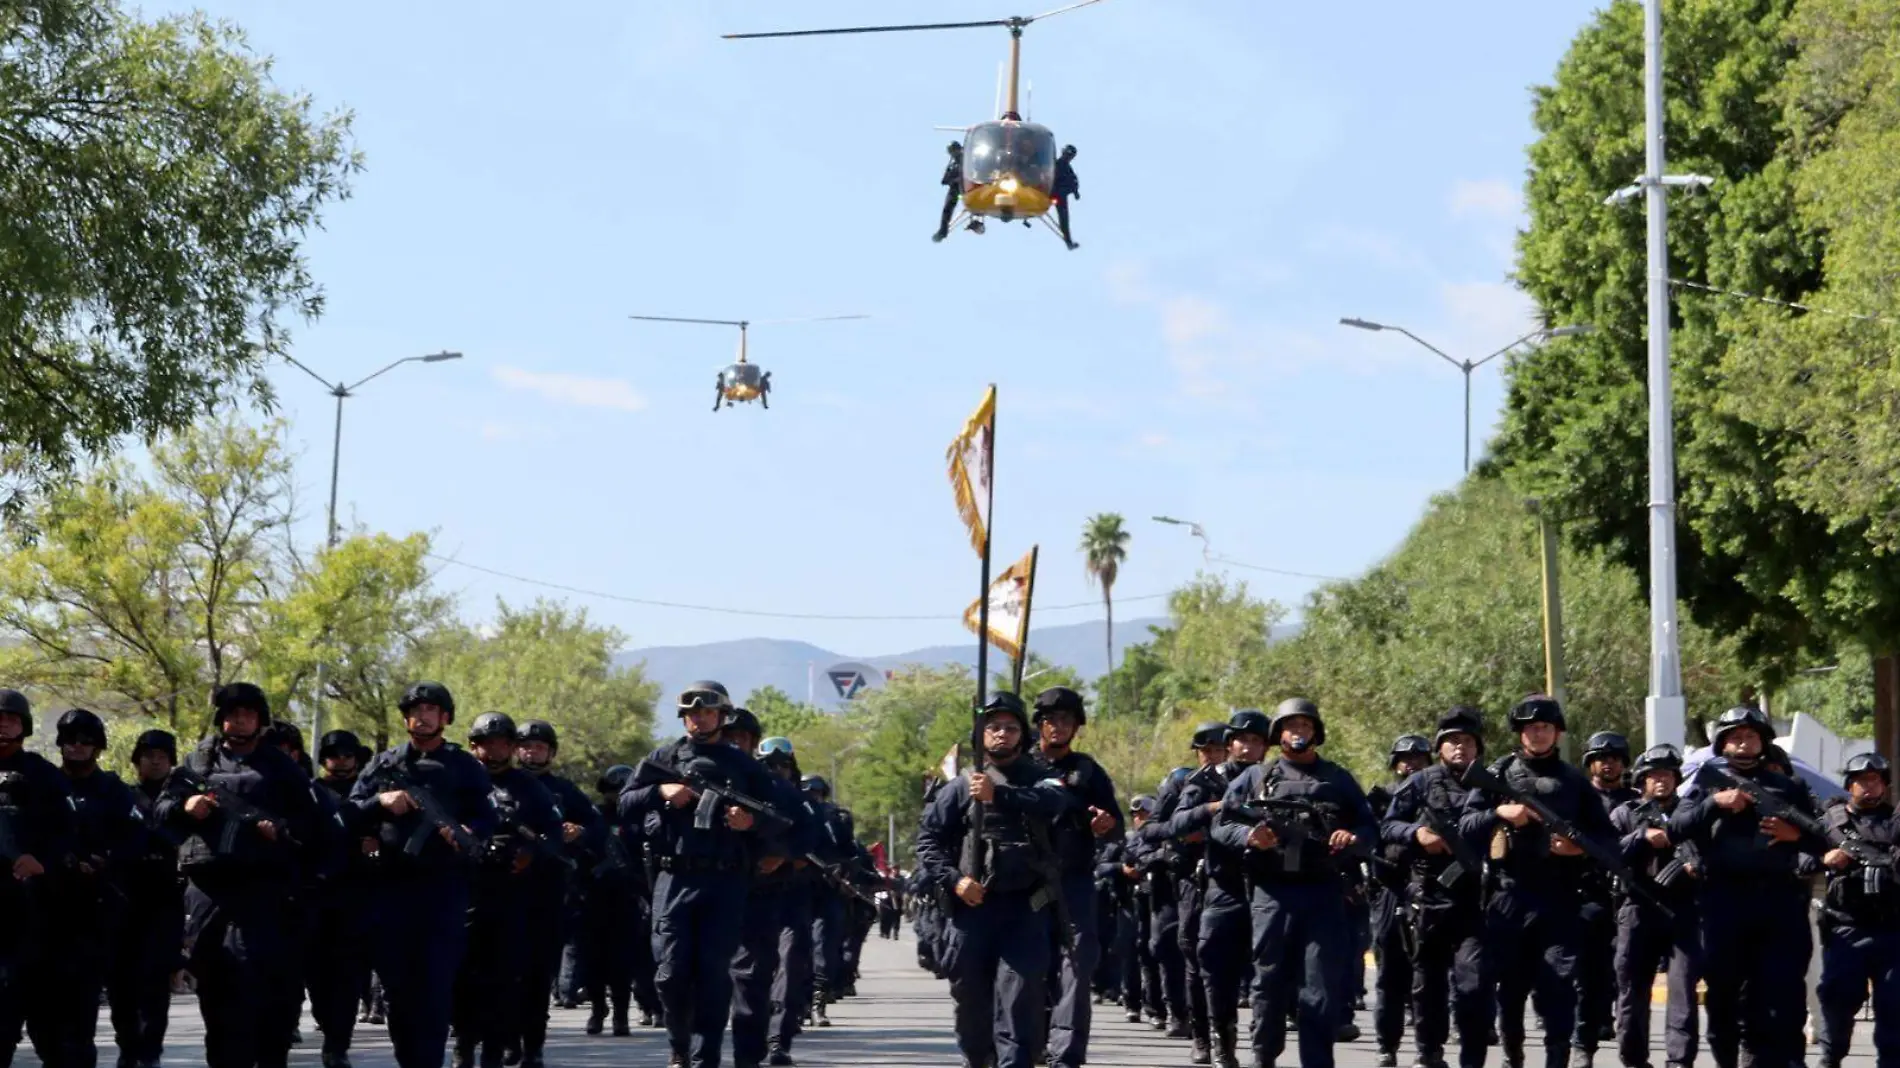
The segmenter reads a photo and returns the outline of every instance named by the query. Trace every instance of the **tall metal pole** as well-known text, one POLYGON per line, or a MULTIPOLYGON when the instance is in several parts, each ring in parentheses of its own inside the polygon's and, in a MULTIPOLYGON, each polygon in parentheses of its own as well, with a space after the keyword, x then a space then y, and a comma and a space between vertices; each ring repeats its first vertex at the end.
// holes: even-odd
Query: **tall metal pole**
MULTIPOLYGON (((328 508, 326 546, 334 550, 338 540, 337 510, 340 464, 341 425, 343 413, 343 402, 350 394, 339 382, 332 392, 336 399, 336 412, 334 425, 332 474, 328 508)), ((312 707, 310 745, 319 745, 323 732, 324 710, 324 697, 327 686, 327 659, 318 663, 314 698, 312 707)))
POLYGON ((1475 366, 1468 362, 1463 366, 1464 376, 1464 473, 1468 475, 1470 468, 1471 405, 1472 372, 1475 366))
POLYGON ((1646 745, 1684 743, 1686 703, 1682 695, 1678 644, 1673 413, 1669 352, 1670 340, 1663 83, 1662 0, 1645 0, 1645 91, 1646 167, 1643 182, 1647 210, 1650 571, 1651 645, 1650 693, 1645 702, 1646 745))

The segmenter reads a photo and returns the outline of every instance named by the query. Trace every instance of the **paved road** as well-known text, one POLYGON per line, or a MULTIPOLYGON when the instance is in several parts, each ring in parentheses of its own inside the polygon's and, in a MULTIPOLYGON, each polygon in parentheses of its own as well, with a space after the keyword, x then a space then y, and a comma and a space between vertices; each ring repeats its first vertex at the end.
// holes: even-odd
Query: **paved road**
MULTIPOLYGON (((960 1063, 951 1033, 951 1008, 945 985, 916 967, 914 947, 907 934, 902 941, 867 941, 859 997, 845 1000, 830 1013, 834 1026, 801 1035, 794 1052, 801 1067, 877 1065, 887 1068, 954 1068, 960 1063)), ((628 1039, 584 1035, 585 1010, 556 1010, 553 1014, 547 1060, 550 1068, 626 1068, 666 1064, 664 1033, 644 1028, 628 1039)), ((1165 1038, 1145 1025, 1127 1024, 1114 1006, 1098 1006, 1090 1064, 1099 1068, 1188 1068, 1187 1044, 1165 1038)), ((203 1066, 202 1031, 194 999, 174 999, 167 1067, 203 1066)), ((357 1068, 395 1068, 387 1043, 378 1028, 360 1027, 353 1060, 357 1068)), ((1370 1020, 1362 1013, 1359 1023, 1369 1037, 1336 1047, 1338 1068, 1372 1068, 1377 1053, 1370 1039, 1370 1020)), ((308 1041, 292 1051, 292 1068, 317 1068, 319 1062, 315 1026, 306 1018, 304 1026, 308 1041)), ((1870 1024, 1861 1023, 1847 1068, 1872 1068, 1870 1024)), ((103 1019, 100 1040, 101 1064, 110 1064, 116 1052, 103 1019)), ((1617 1068, 1613 1049, 1600 1052, 1596 1068, 1617 1068)), ((1281 1064, 1297 1066, 1296 1044, 1292 1040, 1281 1064)), ((39 1064, 25 1047, 19 1056, 22 1063, 39 1064)), ((1410 1046, 1401 1051, 1401 1064, 1411 1063, 1410 1046)), ((1705 1051, 1698 1063, 1710 1065, 1705 1051)), ((1501 1063, 1493 1050, 1491 1065, 1501 1063)))

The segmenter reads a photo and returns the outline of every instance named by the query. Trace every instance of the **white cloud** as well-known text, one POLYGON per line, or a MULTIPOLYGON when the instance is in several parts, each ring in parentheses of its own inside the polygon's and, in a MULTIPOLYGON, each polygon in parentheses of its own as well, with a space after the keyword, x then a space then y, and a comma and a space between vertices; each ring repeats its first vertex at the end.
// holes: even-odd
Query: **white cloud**
POLYGON ((647 405, 646 398, 637 393, 629 383, 622 379, 597 378, 558 372, 535 372, 503 365, 493 367, 493 378, 504 386, 536 393, 553 402, 583 407, 598 407, 630 412, 643 410, 647 405))
POLYGON ((1449 207, 1454 218, 1474 215, 1503 220, 1516 220, 1523 211, 1521 194, 1518 189, 1500 180, 1460 180, 1453 185, 1449 198, 1449 207))

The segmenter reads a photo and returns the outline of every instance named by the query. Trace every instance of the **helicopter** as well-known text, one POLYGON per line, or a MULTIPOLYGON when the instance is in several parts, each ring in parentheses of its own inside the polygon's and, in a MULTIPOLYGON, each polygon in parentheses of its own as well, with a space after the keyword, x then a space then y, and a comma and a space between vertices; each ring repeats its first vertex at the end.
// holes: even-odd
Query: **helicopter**
MULTIPOLYGON (((738 360, 719 371, 716 379, 714 413, 722 408, 757 400, 762 408, 769 410, 769 395, 771 391, 771 372, 748 361, 747 346, 748 329, 753 323, 748 320, 729 320, 631 315, 633 320, 737 327, 739 331, 738 360)), ((793 323, 868 319, 869 315, 845 315, 764 321, 757 325, 776 325, 793 323)))
POLYGON ((721 35, 728 40, 995 27, 1007 28, 1011 36, 1005 104, 998 119, 971 125, 964 132, 962 210, 950 227, 969 219, 980 233, 980 218, 988 217, 1007 222, 1040 218, 1060 239, 1061 233, 1046 216, 1053 204, 1058 140, 1049 128, 1024 120, 1017 110, 1022 33, 1031 23, 1100 2, 1096 0, 1083 0, 1041 14, 993 20, 730 34, 721 35))

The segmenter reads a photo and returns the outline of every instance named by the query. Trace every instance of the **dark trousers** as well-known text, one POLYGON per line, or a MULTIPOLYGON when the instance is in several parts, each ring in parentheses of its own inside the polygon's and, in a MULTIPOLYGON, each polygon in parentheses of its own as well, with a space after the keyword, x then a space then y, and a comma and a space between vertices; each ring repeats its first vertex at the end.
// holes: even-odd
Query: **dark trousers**
POLYGON ((1092 1022, 1091 980, 1100 955, 1100 944, 1097 930, 1096 901, 1092 872, 1065 873, 1062 878, 1062 891, 1070 933, 1069 946, 1061 952, 1058 965, 1053 971, 1057 994, 1049 1020, 1048 1051, 1053 1068, 1078 1068, 1085 1063, 1092 1022))
POLYGON ((1655 975, 1667 968, 1667 992, 1665 1050, 1669 1065, 1686 1065, 1696 1058, 1699 1034, 1696 985, 1701 976, 1698 927, 1692 910, 1682 905, 1675 921, 1626 903, 1620 911, 1615 946, 1615 964, 1618 989, 1617 1016, 1619 1055, 1622 1064, 1639 1068, 1649 1064, 1650 1002, 1655 975))
POLYGON ((550 1001, 566 943, 568 913, 563 904, 563 888, 558 873, 534 875, 531 869, 525 920, 523 970, 516 992, 518 1007, 515 1014, 520 1033, 521 1050, 525 1058, 538 1058, 545 1046, 548 1026, 550 1001))
POLYGON ((1806 974, 1812 951, 1808 885, 1791 879, 1750 881, 1708 879, 1699 889, 1709 1050, 1719 1068, 1737 1068, 1744 1047, 1756 1068, 1775 1068, 1794 1064, 1803 1058, 1806 974))
POLYGON ((1127 1012, 1139 1014, 1145 1006, 1151 1012, 1163 1011, 1158 964, 1151 949, 1152 925, 1151 898, 1144 895, 1135 898, 1134 908, 1126 912, 1127 923, 1118 925, 1118 952, 1124 960, 1121 971, 1121 1002, 1127 1012))
POLYGON ((387 1007, 388 1032, 398 1068, 442 1068, 446 1055, 455 980, 467 950, 468 875, 458 869, 395 878, 375 888, 372 909, 372 961, 382 981, 387 1007))
MULTIPOLYGON (((811 1001, 813 985, 813 941, 811 935, 813 889, 807 884, 792 887, 785 892, 780 903, 779 967, 772 986, 773 1014, 768 1030, 782 1048, 789 1050, 811 1001)), ((924 923, 918 924, 920 947, 924 944, 924 923)))
POLYGON ((1454 1020, 1460 1045, 1460 1068, 1483 1068, 1494 1009, 1484 962, 1484 914, 1475 898, 1448 907, 1420 909, 1410 966, 1415 1040, 1420 1062, 1433 1065, 1442 1060, 1454 1020))
POLYGON ((293 956, 285 914, 290 888, 257 881, 237 888, 202 884, 194 879, 185 890, 185 939, 190 948, 186 963, 196 979, 200 1011, 205 1027, 205 1058, 208 1068, 277 1068, 287 1062, 291 1033, 282 1026, 282 1008, 299 978, 285 966, 293 956))
POLYGON ((121 1058, 137 1063, 158 1061, 162 1056, 169 1015, 171 975, 182 966, 183 888, 169 880, 159 883, 128 887, 129 910, 108 968, 107 984, 111 1021, 121 1058))
POLYGON ((940 217, 939 234, 947 233, 948 228, 956 211, 961 194, 960 185, 951 185, 946 187, 946 194, 940 217))
POLYGON ((1598 1048, 1602 1033, 1611 1024, 1613 1007, 1617 996, 1615 949, 1617 941, 1617 926, 1615 912, 1607 905, 1592 900, 1581 909, 1581 929, 1578 942, 1576 1021, 1571 1043, 1573 1048, 1593 1052, 1598 1048))
POLYGON ((1575 985, 1578 918, 1574 901, 1557 902, 1507 891, 1493 899, 1487 915, 1499 1010, 1499 1031, 1508 1064, 1523 1062, 1525 1036, 1524 1013, 1526 1000, 1535 997, 1535 1008, 1543 1019, 1546 1068, 1565 1068, 1575 1022, 1576 994, 1575 985))
MULTIPOLYGON (((628 880, 616 876, 594 881, 588 888, 578 943, 583 957, 579 965, 594 1014, 605 1014, 610 1004, 617 1018, 627 1014, 635 969, 643 957, 645 970, 651 972, 651 942, 637 938, 637 912, 644 908, 628 880)), ((652 1004, 642 1004, 642 1011, 652 1012, 652 1004)))
POLYGON ((1054 206, 1057 213, 1059 230, 1065 241, 1072 241, 1068 197, 1064 196, 1054 197, 1054 206))
POLYGON ((480 875, 467 916, 465 955, 453 986, 453 1015, 459 1061, 478 1050, 483 1068, 498 1068, 506 1052, 521 1040, 522 988, 530 954, 526 910, 527 897, 504 883, 520 877, 486 871, 480 875))
POLYGON ((93 1068, 97 1061, 95 1035, 108 954, 101 932, 72 929, 63 925, 59 929, 63 941, 58 951, 34 968, 33 991, 24 1026, 34 1048, 46 1068, 93 1068))
POLYGON ((1202 979, 1210 1028, 1214 1038, 1224 1047, 1237 1043, 1238 1004, 1251 972, 1252 920, 1250 908, 1243 900, 1216 885, 1210 885, 1202 911, 1196 951, 1202 979))
POLYGON ((1285 1048, 1286 995, 1297 988, 1299 1049, 1301 1068, 1333 1068, 1333 1045, 1341 1016, 1334 1002, 1342 990, 1342 976, 1351 944, 1348 934, 1345 888, 1336 881, 1258 885, 1252 890, 1252 1041, 1256 1059, 1272 1063, 1285 1048))
POLYGON ((1837 1066, 1848 1053, 1856 1014, 1866 999, 1871 984, 1874 1019, 1873 1036, 1876 1068, 1900 1067, 1900 931, 1841 927, 1823 929, 1822 968, 1818 991, 1822 1012, 1820 1039, 1823 1065, 1837 1066))
POLYGON ((738 1065, 761 1064, 767 1053, 769 1027, 772 1021, 772 986, 780 965, 780 939, 786 894, 779 888, 752 891, 747 898, 740 945, 731 962, 733 989, 731 1019, 733 1059, 738 1065))
POLYGON ((305 975, 312 1015, 323 1036, 322 1051, 331 1054, 345 1053, 351 1048, 358 1007, 368 980, 368 954, 363 897, 353 894, 319 904, 313 918, 313 935, 308 946, 305 975))
POLYGON ((731 962, 742 938, 748 879, 744 873, 710 873, 682 874, 662 871, 654 883, 653 951, 656 963, 656 986, 665 1014, 665 1021, 672 1052, 689 1056, 693 1068, 717 1068, 721 1064, 723 1037, 732 1001, 731 962))
POLYGON ((1175 881, 1176 897, 1169 916, 1163 921, 1165 927, 1156 931, 1156 952, 1162 971, 1162 979, 1171 1017, 1186 1019, 1192 1040, 1203 1046, 1209 1042, 1209 1017, 1207 1009, 1206 988, 1200 970, 1198 946, 1204 895, 1195 881, 1186 878, 1175 881))
MULTIPOLYGON (((1382 1051, 1396 1051, 1404 1035, 1406 1006, 1410 1003, 1413 984, 1413 971, 1406 945, 1408 925, 1406 892, 1385 886, 1377 886, 1371 890, 1370 934, 1376 966, 1373 1012, 1374 1028, 1378 1046, 1382 1051)), ((1341 1010, 1349 1017, 1349 1004, 1341 1010)))
POLYGON ((957 903, 949 916, 943 952, 954 1005, 955 1028, 960 1051, 968 1064, 1012 1068, 1031 1068, 1034 1049, 1045 1032, 1045 981, 1050 962, 1052 910, 1031 910, 1027 893, 993 893, 974 909, 957 903))
POLYGON ((845 913, 843 901, 838 893, 821 885, 815 891, 813 902, 814 996, 822 1004, 836 1001, 845 983, 845 973, 843 952, 845 913))

